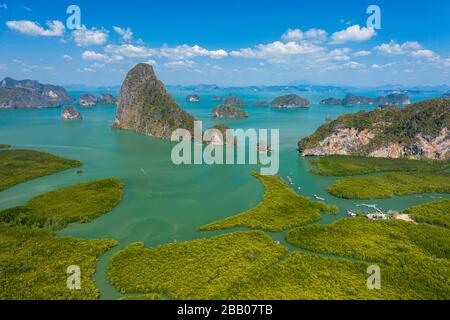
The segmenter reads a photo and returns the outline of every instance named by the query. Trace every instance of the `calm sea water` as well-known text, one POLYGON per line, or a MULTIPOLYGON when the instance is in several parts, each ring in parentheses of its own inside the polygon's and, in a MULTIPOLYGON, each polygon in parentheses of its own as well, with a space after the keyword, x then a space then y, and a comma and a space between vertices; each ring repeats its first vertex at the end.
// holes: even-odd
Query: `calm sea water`
MULTIPOLYGON (((111 212, 87 224, 73 224, 57 234, 61 236, 72 236, 89 239, 108 238, 116 239, 121 244, 107 253, 99 261, 94 279, 101 292, 101 298, 114 299, 121 295, 107 282, 107 263, 112 254, 132 242, 140 241, 149 246, 216 235, 221 232, 201 233, 196 230, 202 225, 240 212, 255 206, 262 198, 263 188, 250 174, 257 166, 246 165, 198 166, 173 166, 170 156, 173 143, 110 128, 115 112, 115 106, 100 106, 91 109, 79 108, 84 118, 81 122, 65 122, 60 119, 60 109, 0 110, 0 143, 9 143, 15 147, 46 151, 65 157, 82 160, 84 174, 78 176, 75 169, 23 183, 0 193, 0 209, 19 205, 36 195, 76 183, 101 178, 116 177, 124 181, 126 186, 123 201, 111 212)), ((298 156, 297 141, 325 123, 325 116, 329 115, 334 118, 344 113, 374 109, 372 106, 349 107, 337 106, 322 106, 317 103, 332 94, 300 92, 313 103, 309 109, 287 110, 275 110, 265 107, 246 107, 250 118, 242 120, 217 120, 210 117, 211 109, 218 104, 212 101, 212 97, 218 95, 224 96, 230 92, 201 93, 202 102, 187 104, 184 97, 191 92, 173 92, 173 97, 190 113, 203 122, 205 128, 221 123, 226 124, 233 128, 275 128, 280 130, 280 175, 284 178, 289 175, 295 183, 291 187, 303 195, 311 197, 316 194, 325 198, 327 203, 335 204, 343 211, 365 201, 353 201, 338 199, 326 193, 325 189, 333 182, 334 178, 313 176, 308 171, 308 161, 298 156)), ((448 196, 435 194, 431 195, 418 195, 381 200, 369 201, 385 209, 401 210, 405 207, 448 196)), ((278 92, 248 92, 238 94, 248 102, 270 100, 282 93, 278 92)), ((328 223, 344 216, 342 212, 339 216, 324 216, 322 223, 328 223)), ((413 102, 434 96, 411 96, 413 102)), ((367 92, 362 94, 376 97, 379 93, 367 92)), ((282 240, 282 233, 273 237, 282 240)), ((72 92, 72 96, 78 96, 80 92, 72 92)))

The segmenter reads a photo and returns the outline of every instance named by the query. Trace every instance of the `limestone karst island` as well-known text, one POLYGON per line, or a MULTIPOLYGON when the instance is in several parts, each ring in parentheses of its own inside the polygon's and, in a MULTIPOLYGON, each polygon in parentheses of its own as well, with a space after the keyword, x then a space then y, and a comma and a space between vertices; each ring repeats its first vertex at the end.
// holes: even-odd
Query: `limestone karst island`
POLYGON ((126 3, 80 0, 70 5, 64 1, 0 0, 0 301, 18 301, 14 312, 22 310, 23 300, 37 300, 36 308, 49 300, 110 300, 127 305, 121 300, 153 300, 145 307, 153 315, 159 307, 163 318, 196 319, 244 315, 248 319, 291 318, 283 313, 302 315, 310 300, 319 300, 312 311, 319 313, 345 307, 347 314, 361 314, 354 304, 368 312, 385 311, 385 300, 409 300, 401 312, 411 311, 423 300, 450 301, 450 35, 450 1, 417 2, 380 0, 370 5, 361 1, 219 1, 131 0, 126 3), (367 303, 373 300, 383 300, 378 307, 367 303), (347 300, 364 300, 350 304, 347 300))

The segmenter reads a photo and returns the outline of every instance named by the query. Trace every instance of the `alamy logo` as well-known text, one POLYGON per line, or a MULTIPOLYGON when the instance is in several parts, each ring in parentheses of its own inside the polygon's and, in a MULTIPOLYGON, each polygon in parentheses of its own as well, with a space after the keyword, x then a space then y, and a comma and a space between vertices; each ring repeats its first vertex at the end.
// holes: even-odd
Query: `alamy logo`
POLYGON ((81 10, 79 6, 75 5, 71 5, 67 8, 66 13, 71 15, 67 18, 66 25, 67 29, 72 30, 80 29, 81 27, 81 10))
POLYGON ((201 121, 195 121, 193 137, 189 130, 183 129, 178 129, 173 132, 171 136, 171 141, 179 141, 172 150, 171 157, 173 163, 177 165, 185 164, 186 165, 199 165, 203 164, 212 165, 231 165, 235 164, 240 165, 248 164, 255 165, 261 165, 260 173, 263 175, 277 175, 279 168, 279 129, 228 129, 224 132, 218 129, 212 128, 203 133, 201 121))
POLYGON ((377 290, 381 289, 381 271, 379 266, 377 265, 370 265, 367 269, 367 273, 371 275, 367 278, 367 288, 370 290, 378 289, 377 290))
POLYGON ((66 284, 68 289, 71 290, 80 290, 81 288, 81 270, 79 266, 77 265, 72 265, 67 268, 66 272, 71 275, 67 278, 66 284))
POLYGON ((381 10, 379 6, 375 5, 370 5, 367 9, 367 14, 371 14, 370 15, 367 20, 367 28, 371 28, 379 30, 381 29, 381 10))

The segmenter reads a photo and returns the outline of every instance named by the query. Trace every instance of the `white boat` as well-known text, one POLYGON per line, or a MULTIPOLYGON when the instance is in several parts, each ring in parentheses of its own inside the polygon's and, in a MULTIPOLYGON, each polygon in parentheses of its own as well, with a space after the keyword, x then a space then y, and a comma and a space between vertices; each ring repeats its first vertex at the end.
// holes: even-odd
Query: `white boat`
POLYGON ((325 199, 321 197, 317 196, 319 195, 314 194, 314 198, 321 201, 325 201, 325 199))

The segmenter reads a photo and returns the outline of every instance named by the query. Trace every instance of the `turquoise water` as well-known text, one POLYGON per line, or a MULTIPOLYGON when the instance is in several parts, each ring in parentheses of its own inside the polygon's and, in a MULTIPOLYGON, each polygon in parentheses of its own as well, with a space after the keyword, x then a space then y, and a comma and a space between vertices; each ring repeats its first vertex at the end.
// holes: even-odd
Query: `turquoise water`
MULTIPOLYGON (((262 199, 263 188, 250 174, 257 166, 248 165, 194 166, 174 166, 170 159, 173 143, 110 128, 115 112, 115 106, 100 106, 90 109, 80 109, 84 121, 71 123, 60 120, 60 109, 24 110, 0 110, 0 143, 10 143, 16 148, 26 148, 45 151, 83 161, 83 175, 76 175, 76 169, 41 178, 18 185, 0 194, 0 209, 22 204, 33 196, 79 182, 110 177, 116 177, 124 181, 126 186, 123 201, 111 212, 87 224, 73 224, 57 234, 64 236, 72 236, 91 239, 100 238, 113 238, 120 242, 119 246, 106 253, 99 261, 94 279, 101 292, 101 299, 114 299, 121 295, 107 283, 107 262, 112 254, 132 242, 143 241, 147 247, 164 243, 189 240, 219 234, 196 232, 199 226, 253 207, 262 199)), ((317 103, 331 94, 299 93, 313 102, 309 109, 289 110, 275 110, 265 107, 245 107, 249 114, 249 119, 216 120, 210 117, 210 110, 218 104, 211 99, 216 95, 226 96, 227 92, 201 94, 202 102, 188 105, 184 100, 188 92, 171 92, 178 102, 204 124, 204 129, 223 122, 233 128, 274 128, 280 130, 280 175, 285 178, 289 175, 294 179, 293 189, 302 194, 311 197, 316 194, 325 198, 327 203, 335 204, 343 210, 368 201, 351 201, 334 198, 325 191, 334 178, 309 175, 307 161, 300 157, 296 149, 298 139, 311 133, 324 122, 325 116, 329 115, 334 118, 341 114, 375 107, 322 106, 317 103)), ((433 195, 409 196, 368 202, 378 204, 382 209, 400 209, 449 195, 433 195)), ((278 92, 238 93, 250 103, 257 100, 269 100, 283 93, 278 92)), ((342 212, 339 216, 325 216, 321 223, 328 223, 344 216, 342 212)), ((430 98, 426 96, 412 96, 413 101, 430 98)), ((274 238, 282 240, 282 235, 273 235, 274 238)), ((373 96, 380 93, 362 93, 373 96)), ((74 97, 80 93, 71 93, 74 97)))

